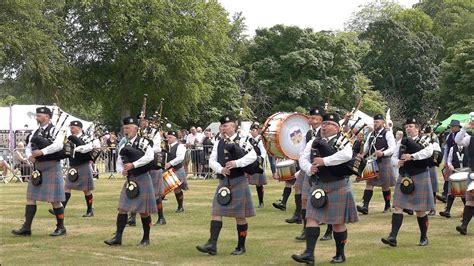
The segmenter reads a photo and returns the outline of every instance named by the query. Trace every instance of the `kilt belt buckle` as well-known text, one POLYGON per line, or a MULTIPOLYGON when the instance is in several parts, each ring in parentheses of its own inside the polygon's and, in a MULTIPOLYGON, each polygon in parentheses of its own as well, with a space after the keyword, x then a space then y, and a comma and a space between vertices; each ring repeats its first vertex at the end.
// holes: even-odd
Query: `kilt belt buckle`
POLYGON ((42 172, 39 170, 34 170, 31 175, 31 179, 32 183, 34 186, 38 186, 42 184, 42 172))
POLYGON ((78 173, 77 169, 73 167, 71 168, 67 171, 67 177, 70 182, 75 182, 77 181, 79 176, 78 173))
POLYGON ((327 195, 325 191, 323 189, 317 188, 311 194, 311 204, 314 208, 318 209, 324 207, 327 203, 327 195))
POLYGON ((400 184, 400 189, 403 194, 409 194, 413 193, 415 189, 415 185, 413 179, 407 176, 408 177, 403 177, 400 184))

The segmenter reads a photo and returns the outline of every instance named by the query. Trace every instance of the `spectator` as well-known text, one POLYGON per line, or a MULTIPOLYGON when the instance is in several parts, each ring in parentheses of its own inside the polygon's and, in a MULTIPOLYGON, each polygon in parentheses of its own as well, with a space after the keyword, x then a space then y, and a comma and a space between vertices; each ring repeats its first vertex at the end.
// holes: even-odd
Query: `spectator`
POLYGON ((14 154, 15 159, 16 163, 14 167, 14 169, 19 169, 21 174, 21 177, 22 181, 27 181, 29 176, 31 175, 31 171, 32 165, 28 160, 25 153, 25 149, 24 144, 23 142, 19 142, 15 151, 14 154))

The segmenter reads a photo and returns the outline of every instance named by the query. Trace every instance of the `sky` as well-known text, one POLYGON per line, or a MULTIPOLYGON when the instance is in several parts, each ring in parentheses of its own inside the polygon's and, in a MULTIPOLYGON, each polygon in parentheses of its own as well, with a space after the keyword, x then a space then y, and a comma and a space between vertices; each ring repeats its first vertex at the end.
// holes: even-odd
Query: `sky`
MULTIPOLYGON (((360 7, 374 0, 218 0, 231 15, 237 12, 242 11, 245 18, 245 23, 247 27, 246 35, 254 36, 256 28, 265 28, 273 26, 277 24, 282 24, 302 27, 303 28, 312 28, 316 31, 327 30, 343 30, 345 22, 351 17, 352 13, 358 11, 360 7)), ((398 2, 404 7, 409 8, 420 0, 399 0, 398 2)))

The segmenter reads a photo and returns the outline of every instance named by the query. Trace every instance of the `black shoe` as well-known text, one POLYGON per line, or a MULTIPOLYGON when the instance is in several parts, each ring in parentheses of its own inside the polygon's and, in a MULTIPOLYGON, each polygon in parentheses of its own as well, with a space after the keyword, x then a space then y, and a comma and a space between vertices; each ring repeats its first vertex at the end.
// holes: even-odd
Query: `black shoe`
POLYGON ((392 206, 388 205, 384 207, 383 213, 387 213, 391 212, 391 207, 392 206))
POLYGON ((445 197, 442 195, 436 195, 436 199, 439 201, 443 202, 444 203, 448 202, 447 201, 446 197, 445 197))
POLYGON ((286 222, 291 224, 294 223, 298 224, 302 224, 302 220, 300 216, 294 215, 294 216, 290 218, 285 220, 286 222))
POLYGON ((142 239, 137 245, 138 246, 144 247, 150 245, 150 240, 148 239, 144 240, 146 239, 142 239))
POLYGON ((60 228, 58 227, 53 231, 55 232, 53 232, 49 235, 54 237, 64 235, 66 234, 66 228, 64 227, 60 228))
POLYGON ((122 244, 122 240, 121 237, 117 237, 117 235, 115 235, 112 239, 108 240, 105 240, 104 243, 111 246, 118 246, 122 244))
POLYGON ((300 263, 304 263, 312 265, 314 265, 314 255, 306 252, 302 254, 295 254, 291 256, 293 260, 294 260, 300 263))
POLYGON ((427 246, 428 244, 428 238, 422 238, 424 239, 420 239, 419 246, 427 246))
POLYGON ((95 214, 91 211, 92 212, 85 212, 87 213, 81 216, 83 217, 93 217, 94 215, 95 214))
POLYGON ((239 248, 240 247, 236 247, 235 250, 229 255, 243 255, 246 251, 245 247, 239 248))
POLYGON ((48 211, 50 214, 55 216, 54 210, 52 209, 48 209, 48 211))
POLYGON ((456 226, 456 230, 463 235, 467 235, 467 227, 462 225, 458 226, 456 226))
POLYGON ((264 208, 264 203, 259 203, 258 208, 264 208))
POLYGON ((345 260, 345 255, 337 255, 335 256, 334 256, 330 262, 330 263, 334 264, 337 263, 341 263, 345 262, 346 258, 345 260))
POLYGON ((303 230, 300 236, 295 237, 295 239, 301 241, 305 241, 306 239, 305 230, 303 230))
POLYGON ((442 211, 438 213, 441 215, 439 216, 442 216, 446 218, 451 218, 451 216, 450 212, 446 211, 442 211))
POLYGON ((403 209, 403 212, 407 213, 409 215, 413 215, 414 214, 413 210, 405 209, 403 209))
POLYGON ((436 214, 435 210, 431 210, 428 214, 430 216, 435 216, 436 214))
POLYGON ((330 232, 329 234, 325 234, 324 236, 320 238, 320 241, 323 241, 332 240, 332 235, 330 232))
POLYGON ((384 244, 389 245, 393 247, 396 247, 397 246, 397 242, 396 239, 391 236, 386 237, 388 238, 382 238, 381 240, 384 244))
POLYGON ((26 229, 26 228, 22 226, 20 229, 16 230, 11 230, 12 234, 20 236, 31 236, 31 229, 26 229))
POLYGON ((200 245, 196 246, 197 250, 204 253, 208 253, 210 255, 216 255, 217 253, 217 249, 216 244, 209 241, 206 244, 202 245, 200 245))
POLYGON ((159 218, 155 224, 156 225, 165 225, 166 223, 166 222, 165 218, 159 218))
POLYGON ((136 226, 136 221, 135 217, 129 217, 127 221, 127 225, 130 226, 136 226))
POLYGON ((184 212, 184 208, 182 207, 178 207, 176 211, 176 213, 180 213, 184 212))
POLYGON ((286 211, 286 205, 284 205, 280 202, 274 202, 276 203, 272 203, 273 207, 274 207, 282 211, 286 211))
POLYGON ((365 215, 369 214, 368 213, 368 208, 364 206, 361 206, 357 205, 357 211, 365 215))

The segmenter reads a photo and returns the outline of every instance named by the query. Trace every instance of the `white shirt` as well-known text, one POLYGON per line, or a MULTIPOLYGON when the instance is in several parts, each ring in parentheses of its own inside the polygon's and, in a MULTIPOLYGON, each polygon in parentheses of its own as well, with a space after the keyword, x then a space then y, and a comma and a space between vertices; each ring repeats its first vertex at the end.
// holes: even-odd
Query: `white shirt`
POLYGON ((186 136, 186 144, 194 145, 198 143, 202 143, 204 136, 202 133, 198 133, 198 132, 194 135, 191 133, 186 136))
MULTIPOLYGON (((342 164, 351 160, 353 154, 352 150, 352 146, 349 142, 342 150, 338 151, 332 155, 323 158, 324 166, 333 166, 342 164)), ((312 145, 315 139, 313 137, 306 145, 303 154, 300 156, 299 161, 300 168, 308 175, 312 175, 311 170, 312 163, 310 158, 311 154, 312 145)), ((332 139, 337 136, 337 134, 327 138, 328 143, 332 139)))
MULTIPOLYGON (((74 152, 85 153, 87 153, 93 150, 94 146, 94 141, 90 141, 92 142, 86 143, 86 144, 75 147, 74 152)), ((83 134, 82 132, 76 135, 80 139, 83 134)))
MULTIPOLYGON (((220 141, 218 141, 214 143, 212 151, 210 156, 209 163, 210 166, 212 170, 219 174, 222 174, 222 170, 223 168, 217 160, 217 149, 219 142, 220 141)), ((243 157, 235 161, 236 162, 236 166, 237 168, 241 168, 246 166, 252 163, 257 159, 257 155, 254 149, 252 149, 243 157)), ((233 140, 236 138, 237 134, 235 134, 229 139, 233 140)), ((240 139, 240 145, 245 141, 244 139, 240 139)))
MULTIPOLYGON (((132 163, 135 169, 136 168, 137 168, 145 165, 151 162, 154 158, 154 154, 153 150, 150 145, 148 145, 145 152, 144 156, 132 163)), ((120 155, 117 158, 117 172, 119 172, 119 173, 123 171, 123 162, 120 155)), ((121 140, 122 145, 119 146, 118 152, 120 153, 120 150, 128 143, 121 140)), ((127 142, 133 143, 137 137, 137 135, 127 142)))
POLYGON ((467 147, 471 144, 470 143, 471 136, 466 134, 467 133, 465 128, 462 128, 458 133, 455 138, 455 142, 459 145, 464 146, 462 147, 467 147))
POLYGON ((162 148, 161 150, 161 135, 159 131, 158 131, 153 138, 153 149, 154 153, 158 153, 161 152, 162 148))
MULTIPOLYGON (((52 154, 59 151, 63 149, 63 144, 65 135, 65 131, 64 130, 60 130, 57 134, 55 133, 59 130, 55 126, 54 128, 55 129, 50 132, 51 136, 52 136, 57 135, 52 144, 46 147, 41 150, 44 156, 45 155, 52 154)), ((30 133, 28 144, 25 149, 25 153, 27 157, 30 157, 32 152, 31 145, 31 139, 36 131, 31 134, 30 133)), ((45 129, 50 125, 48 124, 44 125, 46 126, 42 126, 43 129, 45 129)))
MULTIPOLYGON (((447 159, 446 163, 450 166, 452 166, 453 155, 454 151, 453 147, 455 146, 451 147, 448 153, 447 159)), ((465 155, 463 154, 458 154, 457 156, 462 169, 463 166, 464 168, 463 163, 463 159, 465 155)), ((462 145, 460 148, 458 145, 458 150, 462 150, 462 145)))
MULTIPOLYGON (((383 151, 383 156, 391 156, 394 152, 395 149, 397 145, 395 138, 392 131, 386 130, 385 137, 387 141, 388 147, 388 148, 383 151)), ((368 143, 370 142, 368 141, 370 138, 374 133, 375 132, 371 132, 368 136, 367 140, 364 145, 364 155, 366 155, 370 150, 369 145, 372 146, 372 143, 368 143)), ((383 138, 382 134, 381 136, 376 135, 378 136, 374 136, 373 143, 374 145, 377 138, 378 137, 383 138)))
MULTIPOLYGON (((413 160, 420 160, 427 159, 431 157, 433 153, 433 145, 430 143, 423 149, 415 153, 411 154, 413 156, 413 160)), ((394 165, 398 165, 399 161, 399 153, 401 142, 402 141, 398 142, 395 150, 393 153, 392 158, 392 162, 394 165)), ((415 139, 416 139, 417 136, 416 136, 412 138, 415 139)))
POLYGON ((173 160, 169 161, 169 163, 173 166, 174 166, 182 162, 183 162, 184 158, 185 158, 186 148, 183 144, 181 144, 177 141, 172 144, 170 144, 170 151, 172 146, 173 147, 176 145, 180 145, 177 147, 176 156, 173 160))

